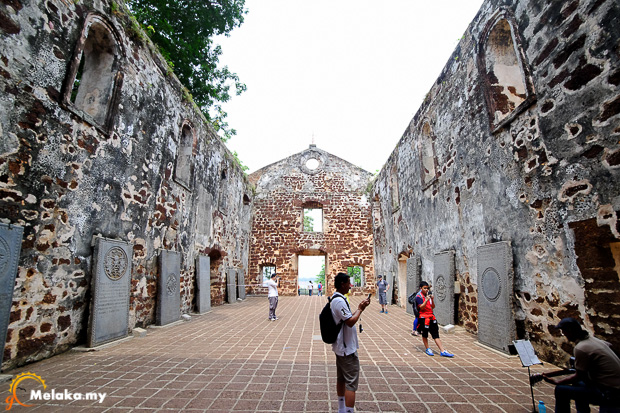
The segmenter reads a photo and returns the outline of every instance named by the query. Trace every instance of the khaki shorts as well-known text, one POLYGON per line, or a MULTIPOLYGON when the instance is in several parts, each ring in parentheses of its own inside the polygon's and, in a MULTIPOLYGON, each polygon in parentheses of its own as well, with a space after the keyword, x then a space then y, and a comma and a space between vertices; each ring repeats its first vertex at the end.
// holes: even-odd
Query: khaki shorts
POLYGON ((336 355, 337 377, 337 382, 345 382, 345 389, 353 392, 357 391, 359 379, 360 364, 357 352, 356 352, 347 356, 340 356, 336 355))

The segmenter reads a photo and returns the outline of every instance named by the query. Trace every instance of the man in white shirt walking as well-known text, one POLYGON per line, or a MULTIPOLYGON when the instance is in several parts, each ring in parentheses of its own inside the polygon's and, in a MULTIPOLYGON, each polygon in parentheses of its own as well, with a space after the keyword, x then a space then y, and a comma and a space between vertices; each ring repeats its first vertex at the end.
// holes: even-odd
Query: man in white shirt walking
POLYGON ((268 289, 269 311, 269 320, 274 321, 278 319, 275 314, 278 303, 278 289, 280 280, 278 276, 277 278, 275 271, 271 276, 271 277, 266 283, 268 289))
POLYGON ((334 280, 334 286, 336 290, 332 297, 331 304, 331 312, 336 324, 343 323, 336 341, 331 345, 336 357, 337 379, 338 413, 349 413, 355 411, 355 393, 358 387, 360 367, 357 351, 359 347, 357 337, 357 333, 354 327, 364 309, 371 303, 369 298, 360 302, 356 311, 352 314, 344 294, 348 293, 351 287, 349 275, 341 272, 337 274, 334 280))

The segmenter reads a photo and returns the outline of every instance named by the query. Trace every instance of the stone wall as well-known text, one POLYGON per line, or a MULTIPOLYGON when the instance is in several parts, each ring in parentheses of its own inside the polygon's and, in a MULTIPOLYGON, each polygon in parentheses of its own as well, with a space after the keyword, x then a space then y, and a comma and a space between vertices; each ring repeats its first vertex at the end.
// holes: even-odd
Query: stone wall
POLYGON ((281 278, 280 295, 297 295, 298 257, 302 255, 322 255, 326 257, 326 295, 333 291, 333 277, 340 271, 346 272, 348 266, 362 266, 365 274, 365 284, 360 290, 368 291, 374 289, 373 240, 371 225, 371 204, 369 197, 371 174, 312 145, 309 149, 261 169, 250 175, 250 180, 257 185, 254 201, 254 219, 251 237, 249 279, 255 286, 252 292, 262 292, 262 269, 264 265, 274 265, 281 278), (303 208, 323 208, 323 232, 303 231, 303 208), (314 160, 317 166, 313 169, 306 166, 309 160, 314 160))
POLYGON ((483 4, 379 175, 373 189, 374 199, 375 264, 377 271, 399 273, 399 260, 420 259, 423 279, 433 280, 433 255, 441 251, 455 250, 457 279, 460 283, 456 322, 475 334, 478 328, 477 311, 476 247, 499 241, 511 241, 514 267, 514 314, 518 337, 531 339, 541 358, 561 362, 570 349, 551 326, 566 316, 576 317, 599 337, 612 342, 620 350, 619 230, 620 190, 620 69, 620 11, 615 0, 588 0, 560 2, 532 0, 510 1, 489 0, 483 4))
POLYGON ((181 252, 181 312, 190 313, 195 305, 195 260, 199 253, 211 256, 211 298, 215 306, 223 302, 226 294, 225 271, 231 267, 247 269, 252 190, 249 182, 217 135, 192 102, 191 98, 153 47, 122 10, 122 3, 104 0, 64 1, 14 1, 0 3, 0 221, 25 227, 2 368, 8 368, 53 355, 85 341, 89 309, 93 238, 99 236, 131 242, 133 251, 130 309, 130 328, 153 323, 157 297, 158 251, 163 249, 181 252))

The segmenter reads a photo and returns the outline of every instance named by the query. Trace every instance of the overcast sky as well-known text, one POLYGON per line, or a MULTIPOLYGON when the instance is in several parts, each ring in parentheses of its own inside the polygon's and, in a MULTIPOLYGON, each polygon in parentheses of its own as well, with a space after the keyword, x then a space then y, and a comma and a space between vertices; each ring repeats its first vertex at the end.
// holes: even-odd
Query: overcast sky
POLYGON ((385 163, 429 90, 443 68, 469 24, 482 4, 482 0, 303 0, 246 0, 246 7, 249 11, 242 26, 233 30, 230 37, 216 39, 224 51, 220 62, 238 75, 247 86, 247 91, 223 105, 230 126, 238 132, 226 145, 235 152, 251 172, 304 150, 314 141, 318 147, 373 173, 385 163))

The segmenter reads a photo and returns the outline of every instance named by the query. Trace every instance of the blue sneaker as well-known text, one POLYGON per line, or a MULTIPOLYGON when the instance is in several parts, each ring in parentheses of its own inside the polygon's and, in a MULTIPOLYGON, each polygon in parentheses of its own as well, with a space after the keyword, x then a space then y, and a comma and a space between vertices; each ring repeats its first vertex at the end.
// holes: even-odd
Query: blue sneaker
POLYGON ((429 348, 428 347, 425 351, 425 355, 426 354, 430 356, 434 356, 434 355, 433 351, 429 348))
POLYGON ((385 310, 385 314, 388 314, 388 312, 389 311, 385 310))
POLYGON ((439 354, 444 357, 448 357, 450 358, 454 357, 454 355, 446 351, 443 351, 439 354))

